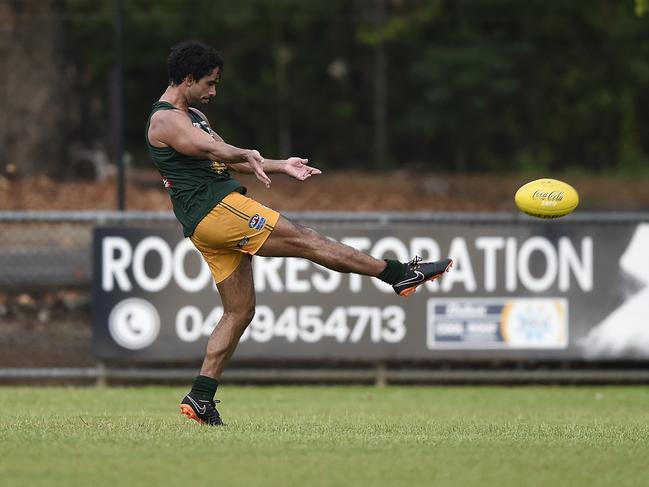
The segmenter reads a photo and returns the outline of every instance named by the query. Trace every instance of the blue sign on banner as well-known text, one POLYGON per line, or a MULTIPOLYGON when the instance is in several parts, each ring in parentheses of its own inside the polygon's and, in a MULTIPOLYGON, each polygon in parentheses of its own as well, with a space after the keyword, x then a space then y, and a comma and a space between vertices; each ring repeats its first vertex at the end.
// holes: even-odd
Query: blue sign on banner
POLYGON ((565 349, 568 344, 568 301, 564 298, 462 298, 458 299, 432 299, 428 301, 427 345, 429 349, 449 348, 464 349, 501 349, 510 348, 533 349, 565 349))

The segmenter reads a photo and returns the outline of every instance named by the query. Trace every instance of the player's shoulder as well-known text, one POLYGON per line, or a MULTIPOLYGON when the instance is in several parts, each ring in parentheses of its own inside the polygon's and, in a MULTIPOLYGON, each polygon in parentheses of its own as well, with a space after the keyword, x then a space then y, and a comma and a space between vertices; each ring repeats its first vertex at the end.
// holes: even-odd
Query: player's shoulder
POLYGON ((187 113, 182 110, 177 108, 172 109, 158 110, 151 115, 150 122, 150 126, 160 126, 184 124, 190 123, 187 113))

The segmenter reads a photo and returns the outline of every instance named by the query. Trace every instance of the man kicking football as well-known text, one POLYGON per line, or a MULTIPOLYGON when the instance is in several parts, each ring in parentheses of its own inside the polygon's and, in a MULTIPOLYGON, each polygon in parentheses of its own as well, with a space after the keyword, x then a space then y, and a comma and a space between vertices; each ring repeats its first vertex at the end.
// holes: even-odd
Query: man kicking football
POLYGON ((397 294, 407 296, 423 283, 440 277, 452 267, 451 259, 433 262, 422 262, 417 256, 409 263, 377 259, 353 248, 326 238, 314 230, 291 222, 277 212, 245 196, 246 188, 230 176, 230 171, 254 174, 267 188, 272 184, 268 174, 283 173, 302 181, 322 172, 309 164, 308 159, 293 157, 283 160, 264 159, 257 150, 243 149, 228 144, 212 130, 207 119, 197 108, 208 103, 216 95, 223 71, 223 61, 214 49, 197 40, 174 45, 168 59, 169 86, 154 105, 146 126, 146 141, 148 149, 171 199, 174 212, 184 231, 204 257, 211 271, 221 297, 224 314, 209 338, 203 364, 191 390, 181 401, 181 412, 202 424, 223 425, 214 400, 219 378, 255 312, 255 295, 251 262, 253 255, 272 257, 300 257, 342 273, 353 273, 374 277, 391 284, 397 294))

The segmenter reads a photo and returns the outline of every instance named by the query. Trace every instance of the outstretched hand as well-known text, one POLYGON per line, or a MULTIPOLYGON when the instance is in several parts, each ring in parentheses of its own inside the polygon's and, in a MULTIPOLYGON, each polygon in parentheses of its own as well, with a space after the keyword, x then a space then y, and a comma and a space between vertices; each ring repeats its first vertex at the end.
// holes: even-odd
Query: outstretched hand
POLYGON ((308 166, 308 159, 304 159, 297 157, 291 157, 286 160, 284 168, 286 174, 295 178, 302 181, 308 178, 313 175, 318 175, 322 173, 322 171, 314 167, 308 166))
POLYGON ((268 189, 271 183, 271 179, 267 176, 263 169, 264 159, 257 150, 249 150, 246 154, 247 161, 254 173, 257 179, 263 183, 268 189))

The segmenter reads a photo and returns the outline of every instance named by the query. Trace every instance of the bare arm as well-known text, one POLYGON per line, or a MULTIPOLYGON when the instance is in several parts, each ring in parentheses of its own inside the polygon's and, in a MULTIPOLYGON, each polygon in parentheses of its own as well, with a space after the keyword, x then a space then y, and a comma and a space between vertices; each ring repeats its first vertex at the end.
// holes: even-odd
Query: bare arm
MULTIPOLYGON (((274 160, 264 159, 264 170, 268 173, 283 173, 302 181, 313 175, 320 175, 322 171, 314 167, 308 165, 308 159, 304 159, 297 157, 291 157, 285 160, 274 160)), ((252 169, 248 163, 235 163, 228 166, 233 170, 240 173, 253 173, 252 169)))
MULTIPOLYGON (((267 173, 283 173, 293 177, 299 180, 304 180, 313 175, 321 174, 320 170, 314 167, 308 166, 308 159, 304 159, 296 157, 292 157, 285 160, 276 160, 264 159, 264 171, 267 173)), ((228 164, 229 168, 236 172, 250 174, 255 172, 248 162, 241 163, 236 163, 228 164)), ((218 142, 224 142, 223 138, 211 128, 207 117, 198 109, 191 107, 190 110, 202 118, 207 124, 213 139, 218 142)))
POLYGON ((270 180, 264 171, 263 166, 264 160, 258 151, 239 148, 226 143, 222 140, 217 140, 202 130, 193 126, 187 114, 179 110, 166 110, 156 112, 152 118, 148 134, 149 141, 153 146, 160 147, 169 146, 181 153, 193 157, 199 157, 222 162, 229 166, 239 163, 246 163, 258 179, 268 187, 270 186, 270 180))

